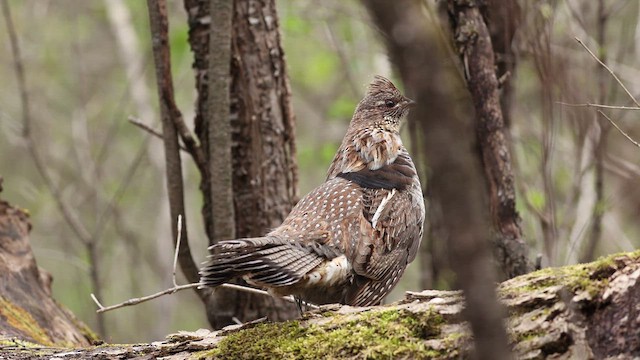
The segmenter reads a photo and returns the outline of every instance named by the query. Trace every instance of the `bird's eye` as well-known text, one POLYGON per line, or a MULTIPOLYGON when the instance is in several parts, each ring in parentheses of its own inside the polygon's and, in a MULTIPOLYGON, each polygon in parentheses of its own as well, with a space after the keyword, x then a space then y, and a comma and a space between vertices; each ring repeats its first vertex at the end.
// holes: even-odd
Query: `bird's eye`
POLYGON ((395 106, 396 104, 396 102, 392 100, 386 100, 385 102, 385 106, 389 108, 391 108, 395 106))

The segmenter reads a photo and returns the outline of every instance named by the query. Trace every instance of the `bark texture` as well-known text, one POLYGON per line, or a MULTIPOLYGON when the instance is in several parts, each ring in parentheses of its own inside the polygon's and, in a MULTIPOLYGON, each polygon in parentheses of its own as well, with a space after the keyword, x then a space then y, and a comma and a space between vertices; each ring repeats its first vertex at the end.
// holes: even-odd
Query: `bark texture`
MULTIPOLYGON (((290 101, 291 95, 286 73, 284 54, 282 50, 275 4, 273 0, 234 1, 231 40, 231 56, 230 113, 232 144, 233 196, 235 211, 235 234, 238 238, 264 235, 270 229, 280 224, 296 202, 297 170, 295 159, 294 124, 290 101)), ((206 155, 210 146, 206 131, 212 110, 206 100, 209 92, 208 72, 209 68, 209 2, 202 0, 185 0, 190 26, 189 39, 194 55, 194 66, 198 96, 196 111, 196 132, 206 155)), ((295 307, 281 301, 224 289, 220 289, 207 305, 208 316, 213 326, 217 328, 233 323, 232 318, 248 321, 267 315, 270 319, 279 320, 291 318, 297 314, 295 307)), ((213 220, 216 215, 212 209, 210 185, 211 174, 205 172, 202 178, 201 189, 204 195, 203 215, 210 242, 214 239, 213 220)))
POLYGON ((213 224, 211 238, 215 242, 235 238, 235 220, 233 200, 232 162, 231 151, 232 145, 230 120, 229 116, 230 100, 229 94, 231 47, 231 36, 233 9, 233 0, 210 0, 210 11, 211 15, 208 80, 208 109, 211 115, 206 123, 209 143, 208 169, 210 177, 212 213, 216 215, 210 220, 213 224))
POLYGON ((472 97, 476 115, 476 130, 486 177, 489 188, 491 218, 497 234, 494 245, 497 260, 501 267, 504 277, 509 278, 529 272, 533 267, 528 258, 528 247, 524 241, 520 224, 521 220, 515 206, 516 197, 510 150, 506 137, 497 79, 495 71, 495 56, 489 31, 476 1, 457 1, 451 0, 448 7, 456 47, 462 62, 468 89, 472 97))
POLYGON ((488 27, 492 43, 493 50, 495 54, 496 72, 501 92, 500 99, 504 125, 508 129, 511 125, 511 111, 514 95, 513 80, 515 73, 517 58, 516 48, 513 43, 516 32, 521 22, 521 9, 517 1, 513 0, 488 0, 483 15, 488 27))
POLYGON ((5 338, 16 338, 48 346, 87 346, 97 339, 86 326, 51 297, 52 275, 38 267, 30 246, 29 232, 31 227, 27 213, 10 205, 0 199, 0 351, 5 338))
MULTIPOLYGON (((464 300, 460 292, 427 290, 419 293, 408 293, 403 301, 385 306, 365 308, 331 305, 305 315, 303 319, 281 323, 256 322, 215 331, 201 330, 170 335, 163 341, 147 344, 123 345, 77 348, 54 348, 8 339, 0 341, 0 356, 9 356, 14 359, 50 358, 55 355, 56 359, 84 359, 107 358, 132 359, 165 357, 172 359, 229 359, 250 358, 273 359, 318 359, 325 358, 348 359, 382 358, 441 359, 469 359, 471 344, 469 326, 463 320, 464 300)), ((509 311, 508 327, 511 350, 518 359, 626 359, 640 356, 640 339, 636 331, 640 326, 640 252, 610 256, 592 263, 560 268, 549 268, 512 279, 499 285, 498 290, 502 302, 509 311)))

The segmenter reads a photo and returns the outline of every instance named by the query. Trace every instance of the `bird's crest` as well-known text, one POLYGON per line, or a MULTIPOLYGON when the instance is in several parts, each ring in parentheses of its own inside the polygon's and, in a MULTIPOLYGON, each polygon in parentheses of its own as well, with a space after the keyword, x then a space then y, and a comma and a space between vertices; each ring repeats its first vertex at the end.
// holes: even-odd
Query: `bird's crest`
POLYGON ((374 79, 371 83, 368 88, 367 95, 373 94, 386 91, 398 91, 392 82, 388 79, 384 77, 379 75, 375 75, 374 79))

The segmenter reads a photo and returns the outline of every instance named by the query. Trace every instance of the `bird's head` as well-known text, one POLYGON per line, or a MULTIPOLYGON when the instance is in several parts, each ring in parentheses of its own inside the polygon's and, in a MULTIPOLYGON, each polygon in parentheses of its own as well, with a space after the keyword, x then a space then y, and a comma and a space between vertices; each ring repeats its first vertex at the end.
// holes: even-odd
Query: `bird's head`
POLYGON ((375 76, 374 81, 370 84, 367 92, 365 96, 358 105, 355 111, 352 122, 355 125, 359 125, 380 127, 386 130, 399 132, 400 125, 400 121, 408 112, 410 108, 414 105, 414 101, 402 95, 391 81, 381 76, 375 76))

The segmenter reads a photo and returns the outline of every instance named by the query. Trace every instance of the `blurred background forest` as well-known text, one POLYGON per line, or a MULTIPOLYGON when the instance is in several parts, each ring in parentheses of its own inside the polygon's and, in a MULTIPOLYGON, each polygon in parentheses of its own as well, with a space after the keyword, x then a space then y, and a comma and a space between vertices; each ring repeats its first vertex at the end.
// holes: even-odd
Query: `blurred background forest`
MULTIPOLYGON (((54 297, 96 329, 95 304, 91 301, 92 283, 99 285, 102 304, 111 304, 171 287, 173 253, 161 142, 128 121, 131 117, 156 129, 160 127, 146 2, 119 0, 90 1, 11 0, 10 4, 23 57, 32 114, 31 133, 45 161, 38 169, 24 144, 22 114, 7 33, 0 31, 0 173, 4 178, 3 198, 32 213, 32 244, 39 266, 52 273, 54 297), (57 204, 62 201, 75 210, 75 220, 63 215, 57 204), (82 241, 70 223, 80 223, 92 240, 82 241)), ((559 266, 638 247, 640 228, 640 152, 591 108, 563 105, 594 103, 630 106, 634 105, 613 78, 574 40, 579 38, 611 67, 636 97, 640 92, 640 2, 632 0, 521 0, 519 13, 500 19, 509 22, 519 17, 511 50, 515 54, 508 92, 512 111, 506 119, 512 143, 518 209, 532 260, 540 253, 543 266, 559 266)), ((322 182, 355 107, 375 73, 393 77, 392 68, 378 32, 359 1, 282 1, 277 2, 296 119, 297 158, 299 169, 299 194, 304 194, 322 182)), ((183 292, 105 314, 104 336, 109 343, 157 340, 174 331, 208 326, 200 301, 190 292, 183 292)), ((446 109, 474 118, 447 24, 434 1, 425 1, 424 10, 429 22, 437 82, 431 86, 450 95, 446 109)), ((181 1, 169 1, 171 61, 178 105, 187 121, 193 121, 195 90, 185 11, 181 1)), ((398 299, 405 290, 427 287, 450 288, 451 276, 437 247, 426 235, 420 259, 414 262, 389 300, 398 299)), ((192 162, 185 161, 185 190, 188 213, 198 214, 202 201, 198 188, 199 176, 192 162)), ((197 264, 205 259, 207 242, 200 216, 189 216, 192 248, 197 264)), ((640 125, 632 112, 609 108, 604 111, 634 139, 640 139, 640 125)), ((420 139, 405 127, 403 137, 411 147, 420 139)), ((422 173, 428 173, 428 160, 415 153, 422 173)))

